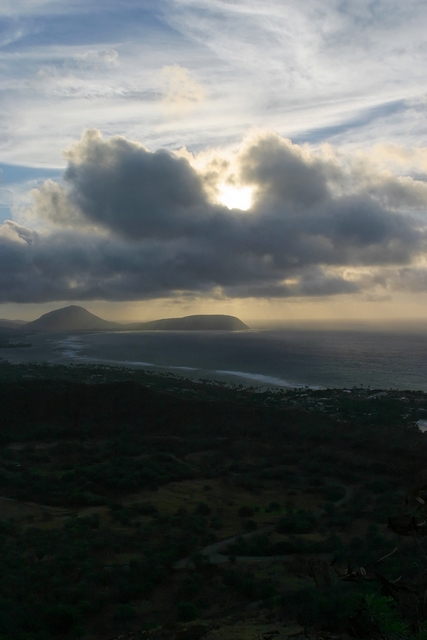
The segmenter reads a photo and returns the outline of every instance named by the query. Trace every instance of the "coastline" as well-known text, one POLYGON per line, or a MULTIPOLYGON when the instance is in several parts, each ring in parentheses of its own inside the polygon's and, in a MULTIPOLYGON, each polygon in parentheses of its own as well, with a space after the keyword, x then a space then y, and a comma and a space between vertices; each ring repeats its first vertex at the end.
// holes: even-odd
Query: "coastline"
POLYGON ((79 357, 72 360, 64 359, 49 361, 49 364, 95 364, 128 368, 131 369, 147 369, 158 372, 164 372, 194 381, 213 381, 226 383, 231 386, 240 385, 250 388, 258 388, 262 390, 268 389, 273 387, 278 388, 285 388, 291 390, 308 388, 318 390, 325 388, 320 386, 311 386, 301 383, 292 383, 283 379, 273 377, 260 374, 255 374, 244 372, 204 369, 193 367, 173 365, 158 365, 153 363, 123 360, 123 361, 94 358, 79 357))
POLYGON ((248 332, 212 334, 212 332, 150 332, 40 333, 29 336, 32 346, 25 349, 3 348, 0 356, 11 363, 22 364, 32 362, 56 364, 74 364, 103 365, 155 371, 201 381, 212 380, 232 386, 261 389, 313 389, 362 387, 376 389, 427 390, 427 362, 423 356, 427 347, 427 337, 396 333, 391 341, 389 335, 359 333, 296 331, 248 331, 248 332))

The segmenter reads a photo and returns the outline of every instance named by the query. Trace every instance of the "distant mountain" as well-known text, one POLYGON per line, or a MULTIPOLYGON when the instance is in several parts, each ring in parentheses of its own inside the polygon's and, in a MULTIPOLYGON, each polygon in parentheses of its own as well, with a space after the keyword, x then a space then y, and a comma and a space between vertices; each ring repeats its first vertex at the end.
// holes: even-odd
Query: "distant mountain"
POLYGON ((0 319, 0 327, 2 328, 6 328, 17 329, 26 324, 26 322, 21 320, 0 319))
POLYGON ((187 317, 162 319, 149 322, 137 323, 133 323, 125 326, 127 330, 138 330, 142 331, 163 330, 186 330, 190 331, 205 330, 214 330, 235 331, 248 329, 249 327, 236 317, 227 315, 192 315, 187 317))
POLYGON ((122 329, 124 326, 117 323, 104 320, 89 312, 81 306, 72 305, 67 307, 59 309, 46 313, 36 320, 26 323, 21 329, 26 332, 41 331, 57 332, 68 331, 101 331, 122 329))
POLYGON ((118 331, 122 330, 131 331, 176 330, 217 330, 232 331, 248 329, 246 325, 236 317, 225 315, 194 315, 181 318, 174 318, 162 319, 149 322, 125 324, 106 321, 91 313, 79 306, 73 305, 44 314, 36 320, 20 325, 19 328, 26 333, 37 332, 88 331, 118 331))

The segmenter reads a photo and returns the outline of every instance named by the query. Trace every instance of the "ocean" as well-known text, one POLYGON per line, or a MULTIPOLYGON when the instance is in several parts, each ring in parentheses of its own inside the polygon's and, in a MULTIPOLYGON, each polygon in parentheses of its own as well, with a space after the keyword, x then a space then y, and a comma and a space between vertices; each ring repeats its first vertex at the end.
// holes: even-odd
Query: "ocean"
POLYGON ((3 349, 0 356, 13 362, 34 361, 113 364, 154 370, 158 368, 187 377, 225 380, 237 384, 288 387, 308 386, 350 388, 354 386, 361 387, 427 390, 427 332, 390 331, 348 329, 344 330, 288 327, 238 332, 118 332, 71 334, 38 334, 27 338, 34 346, 24 349, 3 349))

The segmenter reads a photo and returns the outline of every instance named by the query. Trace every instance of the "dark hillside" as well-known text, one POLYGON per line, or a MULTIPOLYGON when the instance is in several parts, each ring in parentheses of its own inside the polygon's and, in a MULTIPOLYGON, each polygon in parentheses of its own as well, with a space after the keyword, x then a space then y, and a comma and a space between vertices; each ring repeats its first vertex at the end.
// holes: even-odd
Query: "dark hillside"
POLYGON ((107 367, 52 367, 45 365, 14 366, 0 362, 0 639, 17 640, 108 640, 122 636, 126 640, 207 640, 311 638, 423 638, 414 631, 427 621, 427 614, 418 595, 426 566, 425 474, 427 438, 413 423, 427 412, 427 395, 420 392, 387 392, 324 390, 260 391, 107 367), (399 636, 388 631, 387 619, 409 632, 399 636))

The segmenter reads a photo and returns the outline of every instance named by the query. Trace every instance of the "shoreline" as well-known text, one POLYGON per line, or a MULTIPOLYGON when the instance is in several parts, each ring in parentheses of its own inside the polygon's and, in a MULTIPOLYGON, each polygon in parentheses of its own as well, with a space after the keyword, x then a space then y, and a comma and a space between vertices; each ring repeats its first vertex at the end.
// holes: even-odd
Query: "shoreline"
POLYGON ((275 335, 262 331, 249 331, 235 336, 216 336, 211 340, 209 336, 201 336, 200 332, 190 337, 177 332, 156 332, 156 337, 147 337, 147 332, 142 332, 141 338, 129 340, 114 333, 104 337, 105 332, 87 333, 38 334, 31 337, 32 346, 25 349, 2 348, 0 357, 10 363, 21 364, 32 362, 67 365, 103 365, 173 374, 193 380, 208 380, 246 388, 291 390, 364 387, 376 389, 427 390, 427 368, 422 354, 427 346, 427 340, 403 337, 391 348, 388 340, 381 341, 350 336, 342 340, 342 334, 325 339, 323 334, 318 338, 310 334, 301 339, 301 331, 275 335), (392 372, 391 361, 400 364, 392 372))
POLYGON ((247 372, 242 372, 223 370, 212 370, 186 366, 170 365, 157 365, 153 363, 135 361, 94 358, 77 357, 70 361, 70 359, 58 359, 58 361, 45 361, 49 364, 63 364, 61 365, 73 364, 104 365, 114 367, 123 367, 131 369, 147 369, 154 372, 166 372, 179 377, 195 381, 201 382, 206 380, 220 382, 225 382, 233 386, 240 384, 245 387, 252 388, 259 388, 264 390, 270 388, 282 388, 292 390, 301 390, 305 389, 320 390, 326 388, 318 385, 309 385, 302 383, 291 383, 283 379, 273 377, 262 374, 254 374, 247 372))
POLYGON ((119 360, 73 356, 38 359, 27 359, 0 357, 0 361, 7 362, 12 365, 27 365, 34 364, 52 366, 58 365, 63 366, 106 366, 111 368, 135 370, 144 370, 159 374, 164 373, 181 378, 199 382, 210 382, 225 383, 233 387, 240 385, 249 389, 259 390, 276 389, 301 390, 307 389, 316 390, 321 390, 327 387, 316 385, 309 385, 302 383, 291 383, 285 380, 262 374, 254 374, 247 372, 239 372, 223 370, 212 370, 186 366, 172 365, 159 365, 152 363, 140 361, 119 360))
POLYGON ((3 349, 2 359, 14 364, 23 364, 33 362, 50 365, 95 365, 134 369, 139 369, 162 373, 167 373, 195 381, 210 380, 216 382, 225 383, 231 386, 241 385, 245 387, 263 390, 274 388, 279 389, 299 390, 304 389, 320 390, 326 387, 319 385, 310 385, 305 382, 293 381, 276 376, 263 373, 255 373, 238 370, 214 369, 192 366, 168 364, 157 364, 143 360, 136 360, 103 358, 80 354, 86 346, 84 342, 85 333, 80 332, 75 333, 55 334, 40 334, 33 336, 34 344, 24 353, 3 349))

